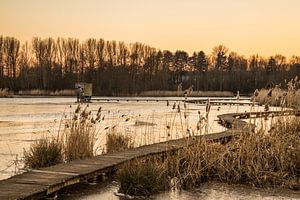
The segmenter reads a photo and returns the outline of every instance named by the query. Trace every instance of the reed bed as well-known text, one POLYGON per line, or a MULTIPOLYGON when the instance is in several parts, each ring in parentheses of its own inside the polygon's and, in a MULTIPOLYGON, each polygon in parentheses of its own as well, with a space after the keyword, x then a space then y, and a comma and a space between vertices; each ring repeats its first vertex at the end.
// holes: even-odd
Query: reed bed
MULTIPOLYGON (((168 153, 165 155, 147 159, 142 159, 134 161, 119 172, 118 180, 120 181, 120 191, 129 194, 140 195, 135 190, 145 184, 144 178, 139 179, 138 176, 143 176, 143 172, 135 173, 136 170, 142 170, 144 165, 153 165, 160 169, 158 173, 153 173, 154 177, 148 178, 154 181, 151 183, 146 183, 158 188, 154 191, 164 190, 175 184, 180 188, 187 189, 197 186, 206 181, 218 181, 233 184, 240 183, 258 187, 282 187, 296 190, 300 190, 300 117, 291 120, 285 123, 281 119, 276 123, 270 131, 261 130, 256 133, 252 132, 246 132, 239 137, 232 140, 225 144, 199 140, 192 146, 185 147, 177 152, 168 153), (133 179, 139 181, 129 187, 126 181, 133 179), (167 184, 164 180, 168 180, 167 184), (164 182, 164 185, 159 184, 164 182)), ((145 191, 139 193, 141 194, 150 194, 152 191, 145 187, 145 191)))
POLYGON ((75 95, 75 91, 71 89, 59 90, 52 91, 50 90, 32 89, 34 90, 29 90, 19 91, 15 94, 17 95, 21 95, 36 96, 73 96, 75 95))
POLYGON ((12 97, 16 95, 23 96, 75 96, 75 92, 73 89, 55 90, 56 91, 46 90, 37 89, 27 90, 22 90, 15 92, 10 90, 6 88, 0 88, 0 97, 12 97))
POLYGON ((300 94, 300 82, 296 76, 295 78, 291 80, 284 85, 283 86, 279 85, 277 85, 269 89, 266 89, 256 90, 253 96, 253 100, 260 103, 261 104, 266 104, 274 106, 289 107, 295 107, 299 108, 300 106, 300 100, 299 102, 300 94))

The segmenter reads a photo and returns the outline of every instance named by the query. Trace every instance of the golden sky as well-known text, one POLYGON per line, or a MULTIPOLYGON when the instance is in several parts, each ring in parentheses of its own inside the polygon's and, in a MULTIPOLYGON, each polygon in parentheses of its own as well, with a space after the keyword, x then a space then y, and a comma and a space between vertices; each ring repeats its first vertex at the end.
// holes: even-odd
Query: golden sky
POLYGON ((31 40, 33 36, 46 37, 74 37, 84 40, 91 37, 111 40, 124 41, 128 43, 139 41, 160 49, 166 49, 174 51, 178 49, 184 50, 190 53, 201 50, 210 53, 212 48, 219 44, 223 44, 231 50, 247 56, 257 53, 264 56, 268 56, 276 54, 282 54, 286 56, 300 55, 300 0, 0 0, 0 34, 7 36, 14 36, 22 41, 31 40))

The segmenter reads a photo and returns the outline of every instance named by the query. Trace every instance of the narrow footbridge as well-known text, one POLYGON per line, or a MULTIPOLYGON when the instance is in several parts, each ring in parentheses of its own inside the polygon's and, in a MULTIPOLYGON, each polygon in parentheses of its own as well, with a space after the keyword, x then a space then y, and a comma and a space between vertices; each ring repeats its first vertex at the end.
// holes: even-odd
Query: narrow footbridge
POLYGON ((5 180, 0 180, 0 199, 3 200, 30 199, 40 199, 52 194, 68 186, 87 181, 92 180, 103 175, 113 173, 123 164, 134 159, 154 155, 160 155, 167 152, 176 151, 184 147, 192 145, 200 139, 210 141, 219 141, 246 132, 242 129, 253 128, 254 125, 250 125, 240 119, 245 118, 272 115, 291 115, 296 114, 296 111, 291 110, 289 111, 279 112, 249 113, 239 113, 220 115, 218 117, 221 123, 231 128, 223 132, 173 140, 165 142, 148 145, 126 150, 121 152, 111 153, 101 155, 81 160, 74 161, 36 170, 29 171, 12 177, 5 180))
POLYGON ((212 97, 210 98, 206 97, 186 97, 188 98, 180 97, 163 98, 155 97, 138 97, 134 98, 118 97, 95 97, 91 99, 91 102, 184 102, 198 104, 206 104, 209 98, 209 100, 211 105, 251 105, 254 103, 250 102, 250 97, 240 97, 239 101, 234 97, 218 97, 220 98, 212 97))

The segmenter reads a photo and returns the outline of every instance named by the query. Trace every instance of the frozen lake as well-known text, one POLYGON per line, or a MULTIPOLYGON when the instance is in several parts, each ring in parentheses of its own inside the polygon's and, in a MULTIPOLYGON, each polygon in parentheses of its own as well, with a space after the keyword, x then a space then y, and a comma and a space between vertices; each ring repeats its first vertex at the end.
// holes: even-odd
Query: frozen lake
MULTIPOLYGON (((170 101, 178 98, 171 97, 167 98, 158 98, 164 100, 170 100, 168 106, 166 101, 161 101, 157 102, 153 101, 149 102, 144 101, 96 102, 90 103, 88 109, 95 113, 101 106, 105 119, 98 126, 97 142, 95 151, 100 154, 105 148, 107 128, 114 127, 117 131, 131 136, 134 141, 135 146, 149 144, 188 136, 218 132, 226 130, 217 121, 217 115, 225 113, 251 111, 263 110, 263 106, 254 108, 249 105, 236 105, 212 106, 209 114, 207 127, 203 124, 199 131, 196 127, 199 120, 199 111, 201 116, 205 116, 205 105, 191 104, 184 105, 183 102, 177 102, 174 110, 174 102, 170 101), (180 112, 178 112, 178 103, 180 108, 180 112)), ((22 162, 15 163, 15 160, 22 160, 24 149, 28 149, 31 143, 40 138, 46 136, 56 136, 60 125, 71 114, 77 106, 74 98, 0 98, 0 180, 15 174, 18 168, 22 168, 22 162)), ((249 100, 240 100, 240 102, 249 102, 249 100)), ((146 98, 138 98, 142 100, 146 98)))
MULTIPOLYGON (((110 127, 114 127, 118 131, 129 135, 133 138, 135 146, 149 144, 187 136, 219 132, 226 129, 217 123, 217 115, 226 113, 252 111, 263 111, 264 107, 245 105, 228 105, 216 106, 212 105, 209 115, 207 129, 204 124, 198 131, 196 127, 199 120, 199 111, 201 116, 205 116, 205 105, 191 104, 187 104, 184 106, 183 102, 176 102, 175 110, 172 100, 176 99, 171 97, 158 99, 170 100, 169 105, 164 101, 155 102, 135 101, 94 102, 89 104, 89 110, 96 113, 100 106, 105 118, 98 126, 97 142, 95 151, 99 154, 105 149, 106 138, 106 134, 110 127), (180 112, 178 112, 178 103, 180 108, 180 112)), ((65 120, 76 108, 75 98, 0 98, 0 179, 5 179, 15 174, 22 166, 23 150, 29 148, 31 143, 40 138, 46 136, 55 136, 58 131, 60 122, 65 120), (14 160, 19 160, 18 164, 14 160)), ((279 193, 272 191, 258 191, 255 189, 213 183, 204 186, 192 192, 185 191, 181 192, 167 192, 156 195, 151 199, 196 199, 200 198, 209 199, 214 199, 218 198, 227 199, 294 199, 299 193, 288 196, 286 191, 279 193)), ((109 183, 99 188, 91 188, 86 191, 82 189, 82 194, 69 197, 72 199, 76 198, 81 199, 120 199, 112 194, 117 191, 118 185, 113 183, 109 183)), ((263 120, 257 120, 257 124, 266 122, 263 120)), ((239 102, 250 102, 246 98, 239 102)), ((275 111, 278 108, 270 108, 275 111)), ((140 98, 141 101, 146 98, 140 98)))
MULTIPOLYGON (((196 129, 196 125, 199 119, 198 111, 205 116, 205 105, 186 104, 186 110, 182 102, 180 104, 181 113, 178 113, 178 103, 176 109, 172 109, 173 103, 172 101, 168 107, 165 101, 158 102, 132 101, 122 101, 118 102, 97 102, 89 104, 89 110, 96 112, 101 105, 105 120, 99 124, 99 130, 97 148, 100 154, 101 149, 105 148, 105 137, 107 127, 115 127, 119 131, 131 135, 135 142, 136 146, 178 138, 187 136, 187 134, 200 134, 196 129), (186 133, 188 128, 191 133, 186 133), (171 126, 170 130, 165 127, 171 126)), ((69 116, 76 108, 75 98, 0 98, 0 179, 6 178, 14 174, 17 167, 23 167, 21 164, 17 166, 13 161, 22 159, 24 149, 28 149, 30 145, 34 140, 39 139, 44 136, 54 136, 57 134, 60 122, 64 120, 65 116, 69 116)), ((207 132, 211 133, 226 130, 215 121, 218 114, 232 112, 237 112, 237 106, 212 106, 209 118, 209 124, 207 132)), ((250 106, 239 106, 240 111, 249 110, 250 106)), ((205 129, 203 128, 200 133, 204 134, 205 129)), ((175 98, 162 98, 171 100, 175 98)))

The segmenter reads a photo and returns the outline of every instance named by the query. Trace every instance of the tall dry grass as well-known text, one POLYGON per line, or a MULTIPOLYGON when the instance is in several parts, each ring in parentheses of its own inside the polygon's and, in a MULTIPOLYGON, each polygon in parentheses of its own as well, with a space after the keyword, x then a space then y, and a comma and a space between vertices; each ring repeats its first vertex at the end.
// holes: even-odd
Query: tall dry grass
MULTIPOLYGON (((300 121, 299 117, 284 123, 283 120, 279 120, 270 131, 262 130, 256 133, 252 132, 243 134, 238 138, 232 140, 225 144, 200 140, 192 146, 185 147, 174 154, 174 152, 148 159, 141 159, 135 162, 121 170, 119 178, 121 191, 131 194, 139 195, 134 192, 137 187, 141 187, 145 181, 141 182, 135 182, 128 187, 126 181, 133 179, 136 180, 144 180, 137 178, 144 173, 136 173, 134 171, 143 169, 144 163, 153 165, 160 169, 160 173, 152 174, 151 181, 155 177, 158 179, 150 183, 153 187, 158 187, 157 191, 167 189, 175 179, 181 188, 186 189, 197 186, 204 182, 212 180, 229 183, 240 183, 258 187, 279 187, 300 190, 300 121), (169 182, 166 183, 166 177, 169 182), (161 185, 162 181, 165 185, 161 185)), ((148 190, 146 186, 145 190, 148 190)))
POLYGON ((112 128, 107 132, 106 139, 106 145, 107 153, 114 152, 116 152, 131 148, 135 147, 134 146, 134 143, 131 137, 125 134, 123 134, 119 132, 114 128, 112 128))
POLYGON ((29 150, 25 151, 24 149, 24 162, 25 168, 37 169, 38 168, 46 167, 58 164, 63 162, 63 147, 60 141, 59 141, 55 138, 42 138, 42 139, 35 141, 35 143, 31 146, 29 150))
POLYGON ((73 89, 55 90, 56 91, 46 90, 37 89, 27 90, 21 90, 17 92, 12 91, 6 88, 1 89, 0 87, 0 97, 11 97, 15 95, 26 96, 75 96, 75 92, 73 89))
POLYGON ((177 177, 181 180, 182 186, 185 188, 196 185, 209 180, 215 180, 230 183, 242 183, 260 187, 271 187, 276 186, 294 189, 300 189, 299 185, 300 171, 300 121, 297 119, 285 124, 278 122, 270 132, 264 130, 256 133, 250 133, 241 135, 238 139, 233 140, 224 145, 220 143, 213 143, 204 141, 200 141, 194 146, 185 148, 179 151, 177 156, 173 157, 165 163, 172 173, 169 175, 177 177))
POLYGON ((266 104, 274 106, 289 107, 300 107, 300 100, 299 102, 300 94, 300 82, 296 76, 295 78, 286 83, 286 85, 280 86, 282 85, 277 85, 274 87, 269 89, 265 89, 257 90, 256 91, 253 96, 253 100, 260 103, 261 104, 266 104))
POLYGON ((15 94, 20 95, 37 96, 73 96, 75 95, 75 91, 71 89, 58 90, 52 91, 48 90, 34 89, 32 90, 26 90, 20 91, 17 93, 15 94))
POLYGON ((161 168, 161 165, 157 165, 153 162, 141 162, 136 160, 128 164, 125 164, 123 168, 119 171, 117 176, 121 184, 120 189, 119 187, 119 192, 133 196, 147 196, 158 192, 168 188, 168 178, 164 172, 161 168))
POLYGON ((94 147, 96 139, 97 131, 97 125, 101 120, 101 106, 98 110, 96 115, 93 115, 91 111, 88 109, 89 105, 87 104, 84 108, 79 104, 75 110, 74 113, 70 113, 70 117, 66 120, 64 128, 62 133, 58 136, 63 144, 65 160, 68 162, 73 160, 80 159, 87 157, 92 157, 94 154, 94 147))
POLYGON ((96 114, 92 114, 92 113, 88 108, 88 104, 84 107, 79 104, 76 108, 74 112, 70 112, 69 116, 66 115, 66 119, 62 119, 59 126, 63 125, 65 127, 59 129, 58 134, 56 138, 44 138, 35 142, 31 145, 30 149, 24 152, 25 167, 30 168, 38 168, 45 167, 57 164, 63 162, 67 162, 88 157, 91 157, 95 155, 95 143, 97 138, 98 130, 97 126, 102 120, 101 106, 98 110, 96 114))

